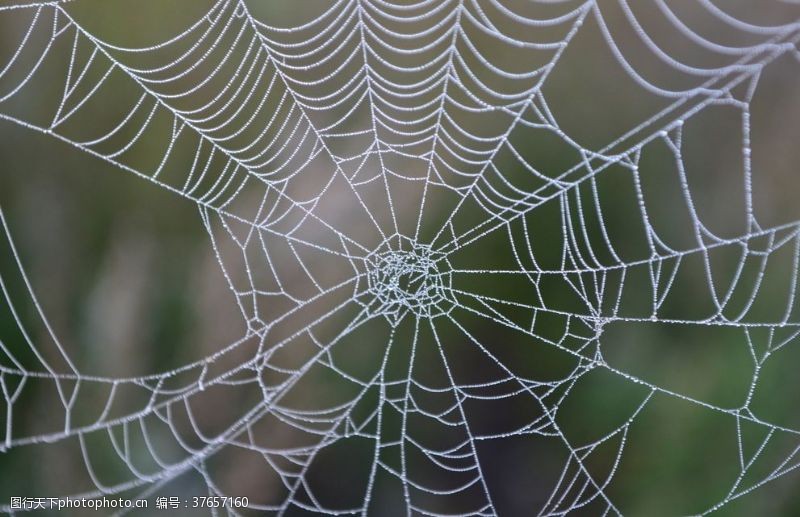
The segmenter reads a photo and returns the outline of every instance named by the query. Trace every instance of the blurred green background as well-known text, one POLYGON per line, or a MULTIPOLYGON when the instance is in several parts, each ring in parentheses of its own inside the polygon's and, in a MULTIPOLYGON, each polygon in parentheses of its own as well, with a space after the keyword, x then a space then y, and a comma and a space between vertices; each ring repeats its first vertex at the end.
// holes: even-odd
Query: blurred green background
MULTIPOLYGON (((242 336, 245 327, 194 203, 49 136, 0 119, 0 206, 30 282, 55 334, 81 373, 110 377, 140 376, 167 371, 209 356, 242 336)), ((705 512, 724 499, 740 472, 739 446, 752 453, 766 442, 743 485, 756 483, 774 470, 798 464, 798 349, 793 333, 799 319, 786 294, 797 281, 791 229, 773 236, 789 243, 769 256, 756 308, 730 325, 608 321, 597 343, 590 327, 574 320, 568 341, 600 348, 607 364, 674 393, 730 410, 745 404, 754 370, 748 340, 757 350, 788 340, 760 369, 749 408, 756 417, 788 430, 768 432, 767 427, 657 391, 632 421, 606 495, 626 515, 684 515, 705 512)), ((589 16, 548 80, 543 93, 564 132, 588 149, 599 150, 672 101, 642 92, 610 54, 597 24, 589 16)), ((763 229, 800 221, 797 205, 800 115, 800 71, 796 58, 785 55, 764 68, 750 106, 755 214, 763 229)), ((682 151, 692 199, 701 220, 715 234, 734 239, 750 231, 744 218, 741 111, 728 105, 710 106, 684 122, 682 151)), ((496 509, 502 515, 533 515, 545 504, 566 460, 563 444, 550 437, 518 436, 479 442, 479 453, 496 509)), ((64 8, 99 39, 123 46, 147 46, 179 32, 209 9, 207 2, 147 1, 133 3, 74 1, 64 8)), ((582 375, 559 406, 557 420, 563 432, 577 444, 587 443, 624 424, 651 391, 600 366, 582 375)), ((93 488, 80 447, 38 443, 0 453, 0 497, 73 494, 93 488)), ((658 138, 642 149, 639 174, 653 229, 675 250, 698 247, 671 152, 658 138)), ((567 375, 576 364, 532 337, 463 310, 455 316, 474 336, 501 355, 516 373, 545 382, 567 375)), ((631 171, 613 165, 596 177, 604 221, 615 248, 629 262, 648 260, 631 171)), ((363 468, 371 463, 373 442, 356 440, 331 451, 308 477, 333 506, 363 498, 363 468)), ((224 449, 206 468, 227 493, 266 503, 280 500, 285 488, 243 451, 224 449)), ((63 405, 50 382, 31 380, 14 406, 13 438, 37 436, 63 425, 63 405)), ((702 253, 681 262, 681 276, 659 311, 659 318, 701 320, 713 314, 702 253)), ((562 269, 562 205, 553 200, 526 216, 527 234, 517 225, 511 231, 517 248, 526 236, 533 239, 534 255, 544 269, 562 269)), ((796 515, 800 510, 797 473, 790 472, 717 510, 718 515, 796 515)), ((648 54, 614 2, 598 2, 609 26, 637 69, 665 87, 683 87, 691 81, 648 54)), ((581 158, 571 149, 522 130, 509 137, 525 159, 549 177, 568 169, 581 158)), ((7 241, 3 238, 0 274, 20 319, 34 344, 50 340, 31 302, 7 241)), ((514 266, 508 234, 503 229, 451 255, 455 269, 504 269, 514 266)), ((488 434, 508 430, 537 412, 524 397, 470 405, 470 423, 488 434)), ((197 397, 194 407, 203 428, 220 429, 249 409, 252 399, 244 390, 229 389, 197 397)), ((652 6, 637 6, 648 33, 695 66, 715 66, 732 58, 699 51, 683 38, 669 39, 674 30, 652 6)), ((455 276, 455 287, 501 300, 535 300, 534 288, 514 275, 455 276)), ((355 370, 375 367, 391 328, 381 320, 348 338, 346 364, 355 370)), ((452 347, 453 369, 479 379, 491 368, 467 350, 470 341, 452 324, 440 323, 438 337, 452 347)), ((255 17, 278 27, 302 23, 324 10, 315 3, 306 10, 295 2, 249 3, 255 17)), ((797 8, 783 3, 732 2, 726 9, 742 19, 766 25, 796 20, 797 8)), ((46 95, 55 95, 62 77, 40 77, 27 93, 0 104, 1 113, 47 113, 46 95)), ((732 46, 753 44, 765 37, 726 26, 696 7, 677 6, 688 20, 697 8, 697 29, 732 46)), ((646 321, 652 292, 646 266, 631 267, 623 305, 646 321)), ((0 310, 0 342, 23 364, 38 364, 7 305, 0 310)), ((0 66, 13 54, 30 12, 0 12, 0 66)), ((351 385, 319 375, 304 382, 297 401, 347 398, 351 385)), ((741 242, 714 252, 713 269, 719 290, 743 262, 741 242)), ((206 479, 191 470, 155 493, 185 497, 207 493, 206 479)), ((132 478, 108 447, 97 445, 92 459, 110 481, 132 478)), ((372 510, 379 515, 402 515, 396 485, 376 485, 372 510)), ((555 277, 541 298, 550 307, 580 311, 565 281, 555 277)), ((619 436, 598 448, 587 462, 602 480, 615 462, 619 436)), ((536 335, 559 340, 566 320, 557 314, 536 323, 536 335)), ((512 156, 501 156, 496 167, 524 187, 527 173, 512 156)), ((416 359, 417 376, 443 383, 435 355, 416 359)), ((750 255, 741 275, 745 299, 758 278, 759 258, 750 255)), ((105 92, 108 119, 96 118, 97 127, 110 125, 127 99, 105 92)), ((437 511, 450 512, 480 496, 471 493, 459 501, 431 500, 437 511)), ((397 328, 394 340, 406 348, 413 339, 414 325, 408 321, 397 328)), ((102 408, 107 395, 90 391, 80 408, 102 408)), ((434 442, 447 442, 448 428, 418 428, 434 442)), ((408 357, 401 354, 386 375, 403 378, 408 357)), ((157 158, 163 149, 157 143, 139 150, 141 162, 157 158)), ((605 508, 598 500, 575 514, 600 515, 605 508)), ((770 245, 768 234, 747 244, 753 251, 770 245)), ((485 220, 486 213, 466 211, 464 222, 485 220)), ((497 47, 497 62, 515 60, 497 47)), ((432 225, 451 207, 443 201, 432 225)), ((259 432, 285 434, 265 424, 259 432)), ((387 428, 401 424, 387 413, 387 428)), ((581 199, 590 206, 588 182, 581 199)), ((429 330, 419 344, 434 342, 429 330)), ((430 472, 433 485, 445 474, 430 472)))

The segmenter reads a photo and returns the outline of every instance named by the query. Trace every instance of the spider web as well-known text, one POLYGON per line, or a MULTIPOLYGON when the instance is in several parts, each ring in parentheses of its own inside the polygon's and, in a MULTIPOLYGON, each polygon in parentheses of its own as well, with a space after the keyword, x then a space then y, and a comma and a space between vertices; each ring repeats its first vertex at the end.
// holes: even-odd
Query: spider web
MULTIPOLYGON (((751 142, 751 108, 764 71, 799 59, 800 13, 787 2, 768 6, 784 20, 758 21, 702 0, 689 12, 659 0, 646 8, 627 2, 426 0, 398 5, 381 0, 335 1, 294 26, 279 24, 243 1, 223 0, 181 32, 150 46, 127 48, 99 38, 70 13, 70 3, 29 3, 0 6, 6 34, 0 69, 0 120, 57 140, 195 204, 246 328, 240 339, 177 369, 133 378, 85 372, 49 324, 3 217, 4 245, 17 267, 29 298, 14 298, 0 277, 6 308, 19 326, 19 340, 0 343, 5 425, 1 448, 35 458, 37 448, 59 446, 80 450, 89 483, 67 497, 164 494, 188 472, 200 475, 209 495, 241 495, 216 479, 215 461, 252 454, 280 487, 269 501, 250 500, 250 507, 275 512, 365 513, 393 507, 409 514, 503 514, 497 467, 486 444, 507 441, 561 451, 537 514, 621 514, 625 505, 611 494, 643 414, 663 399, 724 419, 735 440, 725 490, 697 512, 707 514, 797 468, 800 427, 772 418, 753 402, 766 370, 796 344, 800 314, 796 301, 800 252, 800 220, 766 223, 758 216, 751 142), (745 389, 734 402, 705 398, 628 369, 613 348, 627 330, 656 327, 699 332, 697 347, 731 335, 729 346, 746 355, 745 389), (650 100, 628 103, 637 118, 621 116, 619 136, 593 143, 583 128, 606 123, 587 115, 582 124, 562 124, 550 98, 570 95, 549 87, 555 75, 575 73, 570 48, 587 31, 595 35, 616 67, 618 81, 650 100), (736 136, 736 157, 723 175, 737 196, 709 192, 687 148, 705 128, 692 123, 719 110, 736 136), (579 433, 562 414, 599 375, 629 387, 632 399, 579 433), (56 392, 63 408, 47 429, 23 435, 15 424, 21 395, 35 384, 56 392), (196 417, 211 392, 232 393, 244 408, 219 429, 196 417), (347 444, 355 444, 363 467, 350 483, 358 496, 344 503, 323 487, 347 463, 347 444), (23 305, 33 306, 47 334, 28 332, 19 314, 23 305), (738 215, 716 226, 705 206, 722 202, 738 215), (115 475, 103 474, 102 450, 116 461, 115 475)), ((549 468, 521 454, 514 472, 549 468)))

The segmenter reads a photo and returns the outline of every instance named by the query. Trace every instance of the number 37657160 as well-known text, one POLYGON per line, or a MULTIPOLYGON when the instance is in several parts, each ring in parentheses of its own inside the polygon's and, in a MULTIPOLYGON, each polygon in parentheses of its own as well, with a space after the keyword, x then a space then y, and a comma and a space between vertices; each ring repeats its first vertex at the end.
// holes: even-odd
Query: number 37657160
POLYGON ((249 506, 249 501, 247 497, 234 497, 212 496, 196 496, 192 498, 191 507, 196 508, 245 508, 249 506))

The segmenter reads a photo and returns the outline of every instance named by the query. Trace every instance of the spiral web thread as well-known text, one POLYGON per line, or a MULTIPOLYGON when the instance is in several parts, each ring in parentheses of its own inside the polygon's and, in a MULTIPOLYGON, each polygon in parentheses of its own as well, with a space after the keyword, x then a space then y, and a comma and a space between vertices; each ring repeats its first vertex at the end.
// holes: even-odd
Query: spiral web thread
POLYGON ((667 397, 725 417, 738 438, 738 472, 723 497, 702 511, 706 514, 797 468, 800 429, 765 419, 750 407, 763 368, 795 344, 800 316, 797 302, 800 220, 762 226, 754 209, 749 109, 763 71, 776 61, 799 60, 800 20, 760 26, 703 0, 697 9, 748 43, 728 46, 699 31, 666 1, 656 0, 651 8, 673 33, 714 58, 715 66, 692 66, 658 44, 631 2, 547 2, 538 11, 492 0, 429 0, 395 5, 381 0, 337 1, 301 26, 277 26, 256 17, 243 1, 222 0, 183 32, 145 48, 124 48, 99 39, 70 15, 69 5, 55 2, 4 5, 0 15, 20 30, 6 37, 0 72, 0 120, 53 138, 195 204, 247 328, 241 339, 178 369, 130 379, 85 374, 53 331, 27 277, 4 218, 5 247, 17 263, 30 299, 12 299, 2 283, 7 308, 20 326, 20 342, 0 342, 5 414, 4 452, 56 444, 80 449, 92 486, 72 497, 156 493, 189 471, 201 475, 211 495, 236 495, 218 484, 208 462, 235 449, 259 455, 283 486, 276 501, 259 507, 280 513, 298 507, 323 513, 371 512, 378 477, 392 480, 407 513, 441 514, 452 501, 457 514, 486 515, 498 513, 479 449, 485 441, 541 436, 567 453, 540 515, 561 515, 586 507, 608 515, 622 512, 608 492, 625 451, 629 432, 656 397, 667 397), (736 331, 751 357, 749 391, 738 407, 723 406, 665 387, 610 363, 604 356, 604 330, 619 324, 677 325, 736 331), (599 33, 622 74, 662 104, 618 138, 590 150, 562 129, 544 93, 575 38, 590 24, 599 33), (719 235, 704 222, 692 181, 696 174, 683 157, 684 133, 696 116, 712 109, 730 109, 740 120, 740 166, 725 179, 742 185, 742 225, 734 235, 719 235), (577 443, 560 428, 559 410, 583 377, 602 369, 641 390, 638 401, 616 427, 589 442, 577 443), (354 437, 371 442, 374 452, 361 485, 362 499, 350 507, 330 507, 318 494, 309 473, 327 448, 354 437), (552 349, 572 361, 569 371, 553 380, 523 375, 464 320, 493 325, 536 347, 552 349), (687 238, 676 246, 649 213, 657 199, 646 188, 646 158, 654 147, 669 158, 687 238), (16 432, 17 399, 34 383, 56 390, 64 408, 53 429, 33 436, 16 432), (221 429, 207 430, 194 417, 193 402, 212 389, 257 393, 249 407, 221 429), (489 430, 470 414, 471 403, 529 400, 531 412, 506 431, 489 430), (633 251, 608 229, 603 178, 609 176, 630 201, 628 241, 641 243, 633 251), (297 402, 293 395, 321 369, 350 387, 346 400, 297 402), (664 308, 685 281, 701 285, 709 303, 703 314, 677 314, 664 308), (539 140, 557 141, 575 161, 566 169, 547 170, 527 148, 539 140), (452 334, 484 364, 483 380, 463 379, 453 366, 452 334), (99 435, 128 472, 124 479, 104 480, 92 458, 99 435), (381 352, 373 371, 354 373, 341 349, 353 341, 381 352), (681 79, 678 85, 639 72, 628 47, 634 47, 681 79), (49 339, 36 343, 17 314, 20 305, 33 304, 49 339), (496 267, 477 260, 482 242, 505 243, 509 264, 496 267), (474 285, 509 277, 521 295, 510 300, 474 285), (417 422, 444 429, 453 442, 445 446, 426 444, 417 422), (606 18, 611 5, 636 36, 621 43, 606 18), (410 456, 419 454, 446 484, 427 483, 410 456), (717 271, 716 251, 735 253, 737 267, 725 273, 717 271), (117 399, 131 393, 146 394, 139 407, 116 408, 117 399), (778 457, 765 453, 778 439, 795 443, 778 457), (533 227, 542 223, 557 229, 542 243, 533 227), (542 332, 538 321, 559 321, 561 332, 542 332), (301 439, 271 442, 278 427, 301 439), (75 415, 91 396, 96 414, 75 415), (748 447, 745 428, 760 432, 755 447, 748 447), (777 274, 782 292, 763 287, 777 274), (599 450, 607 460, 599 470, 593 460, 599 450), (542 258, 544 246, 557 250, 555 258, 542 258), (781 306, 760 310, 766 297, 781 306), (406 370, 394 374, 395 353, 406 370), (634 287, 647 295, 631 300, 634 287), (63 77, 57 85, 42 78, 63 77), (345 212, 358 222, 345 224, 345 212))

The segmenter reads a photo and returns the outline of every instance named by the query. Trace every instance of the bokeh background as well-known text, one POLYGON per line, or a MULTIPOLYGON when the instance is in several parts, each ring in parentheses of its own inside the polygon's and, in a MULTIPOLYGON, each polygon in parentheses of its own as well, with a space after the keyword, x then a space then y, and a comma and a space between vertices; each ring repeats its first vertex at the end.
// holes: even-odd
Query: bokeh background
MULTIPOLYGON (((0 119, 0 206, 25 272, 52 329, 80 371, 108 377, 137 376, 166 371, 211 355, 242 336, 246 328, 194 203, 51 137, 0 119)), ((738 474, 737 435, 754 447, 764 439, 764 430, 744 423, 739 431, 732 416, 673 397, 656 393, 629 429, 621 460, 606 494, 627 515, 685 515, 707 511, 724 497, 738 474)), ((607 326, 601 341, 606 362, 672 391, 728 409, 740 406, 749 389, 753 368, 743 328, 645 323, 607 326)), ((673 101, 646 93, 627 75, 604 43, 601 29, 588 18, 546 84, 545 95, 563 130, 584 147, 598 150, 673 101)), ((754 209, 764 229, 799 221, 800 68, 795 50, 765 67, 750 105, 754 209)), ((694 202, 704 223, 719 235, 734 237, 744 233, 741 111, 729 106, 714 106, 685 121, 683 133, 683 154, 694 202)), ((564 451, 545 439, 535 443, 514 437, 485 444, 484 465, 501 515, 537 514, 564 465, 564 451)), ((148 0, 135 2, 75 0, 64 8, 96 37, 119 46, 147 46, 179 32, 209 9, 207 1, 148 0)), ((0 454, 0 502, 12 496, 74 494, 92 486, 80 448, 54 444, 21 445, 0 454)), ((597 432, 623 423, 648 393, 648 389, 600 369, 586 374, 559 413, 575 441, 597 439, 597 432)), ((695 243, 674 173, 674 156, 658 142, 644 150, 639 167, 655 229, 679 250, 695 243)), ((799 429, 798 345, 792 339, 761 371, 751 406, 759 417, 790 429, 799 429)), ((635 256, 641 239, 638 209, 632 203, 630 175, 612 168, 600 176, 606 223, 615 243, 635 256)), ((366 441, 330 454, 310 476, 332 504, 355 497, 373 446, 366 441)), ((257 502, 280 498, 284 487, 245 454, 228 450, 208 467, 220 484, 257 502)), ((37 436, 61 424, 65 408, 51 384, 31 381, 14 406, 13 437, 37 436)), ((599 1, 605 21, 635 68, 665 87, 684 88, 689 81, 649 54, 615 2, 599 1)), ((797 473, 790 472, 717 510, 718 515, 796 515, 800 510, 797 473)), ((561 356, 543 351, 522 334, 504 331, 486 319, 475 318, 468 326, 485 342, 500 341, 512 348, 515 364, 529 365, 533 376, 566 371, 561 356)), ((7 239, 3 239, 0 267, 5 293, 34 344, 51 340, 30 298, 7 239)), ((714 66, 732 58, 698 50, 659 15, 653 4, 636 6, 649 35, 694 66, 714 66)), ((786 286, 796 282, 797 265, 789 252, 773 269, 759 297, 761 314, 748 314, 752 321, 778 321, 787 310, 786 286)), ((251 394, 229 390, 205 395, 192 406, 207 429, 222 428, 249 405, 251 394)), ((704 34, 732 47, 763 41, 764 35, 732 28, 699 7, 682 4, 674 6, 704 34)), ((538 169, 550 175, 574 166, 576 155, 549 140, 521 136, 514 143, 538 169)), ((731 15, 754 24, 773 25, 795 21, 800 12, 791 2, 734 2, 723 6, 731 15)), ((324 10, 315 2, 248 2, 255 16, 277 27, 302 24, 324 10)), ((542 217, 531 222, 543 263, 561 253, 558 207, 542 207, 542 217)), ((707 315, 707 282, 700 267, 664 309, 707 315)), ((62 80, 54 71, 0 108, 5 114, 19 106, 42 111, 62 80)), ((36 363, 7 301, 0 311, 0 342, 14 357, 36 363)), ((475 407, 471 421, 499 429, 532 410, 521 402, 475 407)), ((761 478, 787 458, 793 465, 800 435, 777 432, 762 453, 761 478)), ((14 52, 28 12, 0 12, 0 64, 14 52)), ((530 294, 515 279, 471 279, 470 287, 506 300, 517 300, 530 294)), ((385 343, 386 328, 374 328, 347 350, 354 367, 374 361, 374 343, 385 343)), ((508 260, 508 242, 502 234, 477 248, 479 268, 501 268, 508 260)), ((202 475, 191 471, 158 490, 158 495, 201 496, 208 492, 202 475)), ((312 400, 347 388, 330 379, 304 383, 300 396, 312 400)), ((112 451, 97 445, 92 458, 110 477, 126 478, 112 451)), ((376 515, 402 515, 390 487, 376 487, 376 515)), ((96 114, 99 127, 118 119, 114 92, 103 92, 109 121, 96 114)), ((503 156, 497 166, 512 178, 526 174, 517 161, 503 156)), ((742 260, 737 248, 716 263, 720 271, 733 271, 742 260)), ((340 223, 356 228, 364 221, 343 207, 340 223)), ((600 471, 614 461, 614 449, 596 456, 600 471)), ((107 401, 99 392, 80 404, 98 409, 107 401)), ((444 342, 465 339, 451 328, 439 334, 444 342)), ((769 328, 752 330, 752 339, 761 343, 768 339, 769 328)), ((515 60, 499 47, 491 57, 501 63, 515 60)), ((558 333, 563 322, 552 322, 540 331, 558 333)), ((401 326, 396 339, 411 339, 411 328, 401 326)), ((601 514, 602 506, 588 506, 585 515, 601 514)), ((791 331, 778 329, 775 339, 791 338, 791 331)), ((473 361, 463 367, 481 372, 482 364, 473 361)), ((553 305, 570 295, 552 292, 553 305)), ((642 280, 640 296, 649 297, 649 287, 642 280)), ((260 433, 289 432, 263 426, 260 433)), ((158 142, 152 143, 153 157, 162 152, 158 142)), ((458 510, 439 502, 441 512, 458 510)), ((440 218, 451 206, 442 201, 440 218)), ((455 257, 465 268, 468 256, 455 257)))

